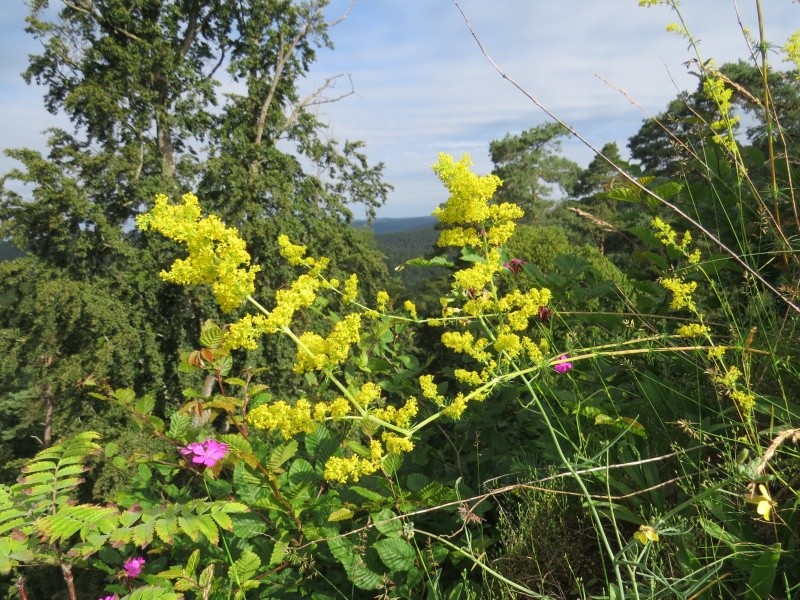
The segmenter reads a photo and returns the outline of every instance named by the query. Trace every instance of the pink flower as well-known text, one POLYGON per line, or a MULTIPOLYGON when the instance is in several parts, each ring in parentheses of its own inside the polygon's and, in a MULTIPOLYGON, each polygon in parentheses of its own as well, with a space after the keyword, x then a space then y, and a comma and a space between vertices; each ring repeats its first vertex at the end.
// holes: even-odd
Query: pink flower
POLYGON ((228 453, 228 446, 213 439, 210 439, 203 442, 194 442, 180 449, 180 453, 185 456, 191 456, 191 462, 197 464, 201 464, 211 468, 228 453))
POLYGON ((144 565, 146 561, 143 557, 138 557, 129 559, 123 563, 123 570, 125 571, 125 575, 129 578, 133 578, 138 576, 141 572, 144 565))
POLYGON ((118 600, 118 596, 116 595, 111 595, 101 598, 97 599, 99 600, 118 600))
MULTIPOLYGON (((571 362, 561 362, 554 365, 554 369, 557 373, 561 374, 565 373, 573 368, 573 364, 571 362)), ((564 361, 569 357, 565 354, 562 354, 559 358, 559 360, 564 361)))

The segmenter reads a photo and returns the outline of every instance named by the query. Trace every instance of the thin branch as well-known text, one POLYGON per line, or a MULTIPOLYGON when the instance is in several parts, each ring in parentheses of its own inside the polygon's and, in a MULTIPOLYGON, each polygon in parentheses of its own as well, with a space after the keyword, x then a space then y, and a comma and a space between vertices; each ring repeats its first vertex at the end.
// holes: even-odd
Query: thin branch
POLYGON ((599 149, 549 109, 530 92, 509 76, 490 56, 475 32, 468 18, 457 0, 452 1, 462 16, 468 30, 476 42, 481 52, 497 73, 525 96, 538 108, 556 122, 565 127, 568 132, 597 156, 603 160, 628 182, 669 209, 694 226, 716 245, 727 254, 755 279, 763 285, 793 310, 800 315, 800 305, 796 304, 770 283, 741 257, 726 245, 710 231, 680 208, 655 193, 617 165, 599 149))
POLYGON ((92 9, 88 9, 84 6, 80 6, 68 0, 62 0, 64 5, 76 11, 91 17, 99 23, 103 23, 112 30, 136 42, 143 42, 144 40, 136 35, 118 27, 112 24, 100 14, 99 14, 92 9))

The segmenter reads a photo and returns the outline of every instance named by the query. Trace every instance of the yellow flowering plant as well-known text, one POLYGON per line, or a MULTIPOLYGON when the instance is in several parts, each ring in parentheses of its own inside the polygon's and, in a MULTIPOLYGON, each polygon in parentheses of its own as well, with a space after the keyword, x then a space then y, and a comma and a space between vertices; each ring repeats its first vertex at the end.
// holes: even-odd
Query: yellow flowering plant
POLYGON ((316 393, 259 403, 247 410, 246 423, 256 429, 278 432, 285 441, 299 434, 310 434, 325 423, 340 424, 353 444, 327 460, 324 471, 326 479, 339 482, 355 481, 380 469, 388 457, 401 455, 414 449, 414 439, 423 428, 443 417, 459 419, 470 402, 485 399, 496 385, 513 377, 521 367, 532 372, 546 365, 549 343, 529 326, 540 310, 552 300, 548 289, 511 290, 501 294, 497 281, 505 269, 501 247, 514 232, 515 222, 523 213, 515 204, 491 202, 500 180, 492 175, 481 177, 471 172, 468 156, 459 161, 442 154, 433 169, 451 194, 446 202, 434 212, 443 224, 439 246, 458 246, 472 254, 470 264, 454 272, 450 295, 442 299, 442 316, 429 320, 445 329, 441 336, 442 345, 473 360, 471 368, 457 368, 453 374, 460 389, 448 397, 432 391, 432 375, 419 376, 417 394, 402 398, 390 398, 359 369, 359 344, 371 328, 384 328, 395 322, 421 322, 412 301, 403 303, 404 315, 390 314, 391 297, 381 290, 372 304, 360 300, 358 277, 353 273, 343 284, 327 275, 328 259, 307 256, 306 248, 281 235, 278 240, 282 258, 300 271, 295 280, 277 290, 270 309, 255 298, 255 278, 259 268, 251 263, 242 238, 214 216, 202 217, 197 197, 186 193, 178 204, 170 204, 164 195, 157 197, 154 207, 137 220, 141 229, 157 231, 186 246, 188 256, 161 273, 163 280, 185 285, 210 284, 223 312, 229 312, 246 303, 256 310, 226 325, 212 347, 204 348, 207 355, 219 357, 240 349, 256 349, 263 335, 281 334, 293 340, 296 350, 294 370, 299 374, 311 374, 328 382, 339 395, 316 393), (295 331, 293 323, 299 311, 309 310, 324 296, 338 299, 345 313, 332 319, 325 334, 314 331, 295 331), (417 398, 427 400, 424 412, 417 398))

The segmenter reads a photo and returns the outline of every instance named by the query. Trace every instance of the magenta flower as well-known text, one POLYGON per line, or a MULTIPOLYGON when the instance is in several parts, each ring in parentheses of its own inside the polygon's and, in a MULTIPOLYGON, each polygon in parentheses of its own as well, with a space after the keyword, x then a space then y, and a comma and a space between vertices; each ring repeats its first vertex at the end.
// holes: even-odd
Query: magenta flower
MULTIPOLYGON (((573 364, 570 362, 560 362, 562 363, 555 364, 553 368, 557 373, 561 374, 565 373, 573 368, 573 364)), ((558 359, 564 361, 569 357, 565 354, 562 354, 558 359)))
POLYGON ((180 453, 185 456, 191 456, 191 462, 195 464, 200 464, 208 467, 212 467, 228 453, 228 446, 213 439, 209 439, 203 442, 194 442, 180 449, 180 453))
POLYGON ((133 578, 138 576, 141 572, 144 565, 146 561, 143 557, 138 557, 129 559, 123 563, 123 570, 125 571, 125 575, 129 578, 133 578))
POLYGON ((503 266, 510 270, 515 275, 521 272, 522 266, 526 262, 522 259, 518 258, 513 258, 508 261, 503 263, 503 266))
POLYGON ((97 599, 99 600, 118 600, 118 597, 115 593, 114 595, 110 595, 102 598, 97 599))

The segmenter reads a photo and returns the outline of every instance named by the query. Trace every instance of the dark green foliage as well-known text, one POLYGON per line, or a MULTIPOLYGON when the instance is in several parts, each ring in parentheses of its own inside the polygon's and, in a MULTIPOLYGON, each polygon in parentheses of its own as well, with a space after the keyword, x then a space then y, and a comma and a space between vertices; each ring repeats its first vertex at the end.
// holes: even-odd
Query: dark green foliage
MULTIPOLYGON (((137 234, 132 219, 152 203, 155 194, 198 191, 205 206, 242 231, 254 260, 262 266, 260 286, 268 298, 291 277, 276 259, 278 234, 285 233, 317 255, 331 256, 333 274, 358 273, 366 294, 386 285, 387 270, 369 232, 353 230, 348 205, 362 204, 370 215, 383 202, 390 187, 381 180, 383 165, 370 165, 360 142, 337 143, 322 132, 323 127, 310 110, 317 98, 300 98, 297 81, 307 73, 319 47, 330 47, 322 0, 309 3, 259 1, 236 6, 203 1, 187 3, 170 0, 120 0, 88 6, 70 3, 51 11, 44 0, 31 3, 27 31, 43 43, 40 53, 31 56, 25 79, 43 85, 47 109, 68 114, 74 131, 51 130, 47 156, 27 149, 6 150, 21 166, 4 176, 0 202, 0 238, 8 240, 27 257, 4 264, 0 319, 4 355, 0 386, 8 421, 3 430, 4 457, 31 455, 36 437, 45 444, 93 421, 96 409, 105 426, 91 425, 104 433, 122 426, 88 401, 81 383, 88 380, 155 394, 160 409, 179 406, 183 375, 174 368, 180 353, 189 349, 202 321, 216 311, 208 293, 164 284, 153 276, 177 255, 175 246, 137 234), (223 56, 228 78, 242 85, 243 93, 223 96, 219 88, 223 56), (292 152, 277 148, 279 140, 289 140, 292 152)), ((277 347, 266 349, 280 364, 287 351, 277 347)))
POLYGON ((493 172, 504 181, 497 194, 498 199, 517 204, 525 210, 528 220, 537 223, 553 196, 554 190, 562 193, 569 192, 575 184, 580 170, 579 166, 570 160, 558 155, 560 148, 560 138, 568 134, 562 126, 555 123, 547 123, 531 128, 517 135, 508 134, 501 140, 495 140, 490 143, 490 155, 495 168, 493 172))

